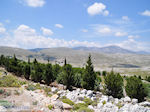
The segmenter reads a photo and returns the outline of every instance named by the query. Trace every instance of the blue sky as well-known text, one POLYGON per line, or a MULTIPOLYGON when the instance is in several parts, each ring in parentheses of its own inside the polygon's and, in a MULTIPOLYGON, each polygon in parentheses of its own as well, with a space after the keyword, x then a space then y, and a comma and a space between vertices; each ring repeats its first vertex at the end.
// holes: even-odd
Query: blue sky
POLYGON ((0 0, 0 46, 9 46, 23 48, 27 49, 31 48, 35 48, 62 47, 74 47, 78 46, 97 47, 101 47, 109 45, 117 45, 124 48, 136 51, 141 50, 150 51, 150 6, 149 8, 150 0, 0 0))

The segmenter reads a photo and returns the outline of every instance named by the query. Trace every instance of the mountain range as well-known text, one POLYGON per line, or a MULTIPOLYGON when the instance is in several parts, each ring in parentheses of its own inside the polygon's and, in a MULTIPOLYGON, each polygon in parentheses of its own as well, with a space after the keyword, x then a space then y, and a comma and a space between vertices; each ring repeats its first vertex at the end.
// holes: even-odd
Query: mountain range
POLYGON ((10 47, 1 46, 0 49, 0 55, 3 54, 7 56, 12 56, 15 54, 19 59, 26 60, 27 60, 29 56, 31 58, 31 62, 35 57, 38 61, 45 63, 47 63, 48 58, 52 63, 54 63, 63 64, 64 58, 67 58, 67 62, 73 65, 74 66, 82 67, 85 66, 85 61, 86 63, 89 54, 91 54, 93 63, 96 68, 109 67, 125 67, 125 68, 129 67, 133 67, 137 68, 142 67, 149 67, 150 65, 150 57, 149 53, 141 51, 142 52, 136 52, 132 51, 116 46, 109 46, 100 48, 96 47, 82 47, 68 48, 64 47, 52 48, 43 48, 29 49, 25 49, 10 47))

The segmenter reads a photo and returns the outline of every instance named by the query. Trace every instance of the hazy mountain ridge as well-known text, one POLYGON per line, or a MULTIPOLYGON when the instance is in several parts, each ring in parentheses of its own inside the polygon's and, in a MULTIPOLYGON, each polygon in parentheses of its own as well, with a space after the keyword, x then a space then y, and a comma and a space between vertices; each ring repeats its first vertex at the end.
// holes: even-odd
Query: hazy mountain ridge
MULTIPOLYGON (((122 48, 110 47, 103 48, 104 49, 106 49, 107 50, 102 52, 98 52, 96 48, 92 48, 92 50, 88 48, 87 50, 79 48, 67 48, 63 47, 55 48, 39 48, 35 50, 27 50, 18 48, 6 47, 0 47, 0 54, 3 54, 9 56, 13 56, 14 54, 19 58, 25 60, 27 60, 29 56, 30 57, 32 61, 36 57, 38 61, 43 62, 47 62, 48 58, 51 62, 52 63, 57 63, 55 62, 62 63, 65 57, 66 59, 67 57, 67 62, 73 65, 74 66, 78 66, 82 67, 84 66, 88 56, 90 54, 92 55, 92 59, 93 63, 96 68, 99 68, 103 66, 110 67, 126 67, 129 65, 132 67, 136 67, 136 66, 140 67, 144 66, 149 67, 150 65, 150 55, 147 55, 139 54, 126 50, 122 51, 121 52, 122 48), (114 53, 115 50, 109 50, 111 49, 118 49, 117 53, 114 53), (107 52, 111 51, 111 53, 109 53, 107 52)), ((100 49, 102 51, 99 47, 98 50, 100 49)))
POLYGON ((137 52, 125 49, 118 46, 113 46, 99 47, 87 47, 81 46, 79 47, 75 47, 72 49, 76 50, 91 51, 99 52, 104 53, 109 53, 114 54, 118 53, 123 54, 150 54, 150 53, 149 53, 145 51, 137 51, 137 52))

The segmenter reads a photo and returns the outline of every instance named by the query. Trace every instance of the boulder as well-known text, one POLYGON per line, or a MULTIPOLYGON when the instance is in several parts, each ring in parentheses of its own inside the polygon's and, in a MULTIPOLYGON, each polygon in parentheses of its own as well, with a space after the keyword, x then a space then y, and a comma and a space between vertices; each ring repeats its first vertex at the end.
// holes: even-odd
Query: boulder
POLYGON ((114 98, 112 96, 108 96, 108 102, 114 102, 114 98))
POLYGON ((63 109, 66 110, 71 110, 73 107, 71 105, 64 103, 63 104, 63 109))
POLYGON ((123 98, 123 101, 126 103, 130 103, 131 102, 131 98, 127 96, 128 97, 123 98))
POLYGON ((145 107, 150 107, 150 102, 146 101, 142 102, 138 104, 145 107))
POLYGON ((51 91, 54 93, 58 91, 58 89, 54 87, 53 87, 52 86, 51 91))
POLYGON ((95 108, 91 105, 89 105, 88 108, 93 110, 95 108))
POLYGON ((93 95, 93 91, 89 90, 88 89, 86 96, 91 98, 93 95))
POLYGON ((83 95, 87 94, 87 90, 86 89, 82 89, 84 90, 81 90, 81 94, 85 94, 83 95))
POLYGON ((50 99, 53 101, 57 100, 59 96, 56 94, 53 95, 53 97, 52 95, 50 99))
POLYGON ((132 104, 137 104, 138 103, 138 99, 132 99, 132 104))
POLYGON ((98 109, 100 109, 104 106, 103 105, 102 103, 98 103, 97 106, 98 109))
POLYGON ((0 111, 2 112, 6 112, 7 110, 5 107, 1 106, 0 107, 0 111))

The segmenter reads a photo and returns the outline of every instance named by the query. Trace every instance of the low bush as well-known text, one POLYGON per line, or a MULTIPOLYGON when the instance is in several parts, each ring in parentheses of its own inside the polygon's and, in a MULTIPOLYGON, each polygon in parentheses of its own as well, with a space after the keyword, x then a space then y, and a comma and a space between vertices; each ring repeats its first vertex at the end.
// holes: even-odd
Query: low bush
POLYGON ((30 91, 31 90, 32 91, 36 90, 36 89, 35 85, 31 84, 27 84, 29 85, 25 88, 30 91))
POLYGON ((84 104, 90 105, 94 102, 89 98, 87 98, 85 97, 83 101, 86 103, 84 104))
POLYGON ((0 100, 0 105, 6 108, 10 108, 14 106, 9 102, 5 100, 0 100))
POLYGON ((24 84, 26 83, 23 81, 18 80, 15 76, 9 75, 6 76, 1 78, 0 79, 0 87, 19 87, 24 84))
POLYGON ((51 105, 48 105, 49 110, 52 110, 53 109, 53 105, 49 104, 51 105))
POLYGON ((83 103, 78 103, 73 106, 73 110, 79 110, 81 108, 87 108, 89 106, 87 104, 83 103))
POLYGON ((86 107, 83 107, 79 109, 78 108, 77 112, 93 112, 95 111, 86 107))
POLYGON ((70 99, 66 98, 67 99, 62 99, 62 102, 65 103, 69 104, 70 105, 74 105, 74 101, 73 103, 70 99))

